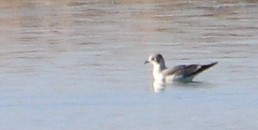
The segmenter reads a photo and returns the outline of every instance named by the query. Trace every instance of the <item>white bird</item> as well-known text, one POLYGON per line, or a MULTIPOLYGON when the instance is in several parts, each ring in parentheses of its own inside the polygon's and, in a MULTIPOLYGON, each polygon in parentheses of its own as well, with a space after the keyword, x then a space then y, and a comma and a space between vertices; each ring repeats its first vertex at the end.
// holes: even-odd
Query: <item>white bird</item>
POLYGON ((217 64, 217 62, 209 63, 211 64, 201 65, 197 64, 183 65, 179 65, 172 68, 167 68, 163 57, 161 54, 153 54, 155 55, 151 55, 145 63, 151 63, 153 66, 153 70, 152 75, 153 73, 154 82, 159 83, 172 83, 173 81, 186 82, 191 82, 195 76, 207 69, 217 64))

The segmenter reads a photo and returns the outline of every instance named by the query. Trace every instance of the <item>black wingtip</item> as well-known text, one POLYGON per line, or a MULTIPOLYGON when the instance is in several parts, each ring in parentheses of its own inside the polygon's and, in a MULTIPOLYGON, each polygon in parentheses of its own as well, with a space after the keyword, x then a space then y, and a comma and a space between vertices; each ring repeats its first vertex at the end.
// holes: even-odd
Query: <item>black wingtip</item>
POLYGON ((209 63, 210 67, 215 65, 219 63, 218 62, 214 62, 210 64, 209 63))
POLYGON ((201 68, 194 72, 193 75, 196 75, 207 69, 208 69, 213 66, 217 64, 218 64, 218 62, 214 62, 209 64, 203 65, 201 65, 201 68))
POLYGON ((218 64, 218 62, 214 62, 206 65, 202 65, 201 69, 205 70, 217 64, 218 64))

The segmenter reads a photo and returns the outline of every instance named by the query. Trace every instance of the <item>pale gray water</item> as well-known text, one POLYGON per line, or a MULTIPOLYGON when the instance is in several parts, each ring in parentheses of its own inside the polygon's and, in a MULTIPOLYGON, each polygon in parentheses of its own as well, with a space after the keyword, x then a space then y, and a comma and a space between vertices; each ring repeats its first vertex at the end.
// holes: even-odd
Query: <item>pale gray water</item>
POLYGON ((26 1, 15 0, 7 2, 0 1, 0 31, 1 35, 0 44, 0 128, 4 130, 23 129, 29 130, 38 129, 53 129, 57 130, 72 129, 107 129, 154 130, 175 129, 179 130, 192 129, 204 130, 215 129, 226 129, 253 130, 258 129, 258 71, 257 67, 258 61, 258 2, 239 0, 235 3, 229 0, 205 1, 200 0, 192 1, 177 1, 161 0, 160 2, 129 0, 69 1, 42 1, 38 0, 26 1), (220 62, 215 67, 196 77, 197 83, 183 84, 175 84, 168 86, 163 92, 155 93, 152 87, 151 66, 142 64, 150 54, 157 52, 162 53, 166 60, 168 66, 193 63, 209 63, 213 61, 220 62))

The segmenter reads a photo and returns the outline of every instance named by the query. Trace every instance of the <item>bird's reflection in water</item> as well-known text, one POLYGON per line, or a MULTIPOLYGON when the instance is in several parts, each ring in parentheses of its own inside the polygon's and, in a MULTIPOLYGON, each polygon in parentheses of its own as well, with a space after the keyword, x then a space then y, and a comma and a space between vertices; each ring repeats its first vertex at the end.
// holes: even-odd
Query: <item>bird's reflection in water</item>
POLYGON ((166 84, 165 83, 155 82, 154 80, 153 85, 153 91, 156 93, 160 92, 165 90, 166 84))
POLYGON ((154 80, 153 85, 153 90, 156 94, 157 93, 161 92, 170 87, 176 87, 191 88, 209 88, 211 87, 210 85, 212 84, 201 82, 196 81, 188 82, 179 82, 167 83, 155 82, 154 80))

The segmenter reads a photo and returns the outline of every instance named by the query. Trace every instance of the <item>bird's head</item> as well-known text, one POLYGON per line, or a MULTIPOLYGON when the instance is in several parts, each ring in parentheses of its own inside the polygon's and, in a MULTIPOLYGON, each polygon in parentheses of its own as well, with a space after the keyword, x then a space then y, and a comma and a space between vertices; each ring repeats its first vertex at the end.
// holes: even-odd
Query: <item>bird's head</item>
POLYGON ((163 56, 160 54, 155 54, 150 56, 149 56, 148 60, 147 60, 144 62, 145 64, 150 63, 154 65, 158 65, 165 66, 165 62, 163 56))

